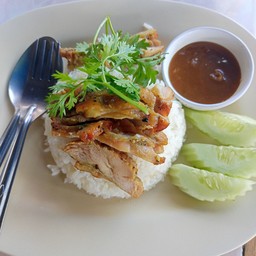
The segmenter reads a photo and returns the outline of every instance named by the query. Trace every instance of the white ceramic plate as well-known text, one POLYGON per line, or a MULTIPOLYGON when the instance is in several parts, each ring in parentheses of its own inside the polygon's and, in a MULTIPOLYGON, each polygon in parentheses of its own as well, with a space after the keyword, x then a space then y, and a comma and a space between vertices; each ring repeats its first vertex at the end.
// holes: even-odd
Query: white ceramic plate
MULTIPOLYGON (((197 201, 187 196, 171 185, 168 179, 136 200, 105 200, 86 195, 71 185, 63 184, 62 177, 52 177, 46 165, 51 159, 44 151, 44 142, 42 120, 37 120, 30 129, 14 184, 0 238, 0 250, 16 256, 41 255, 77 255, 88 255, 92 256, 107 255, 117 256, 144 255, 207 256, 221 254, 241 245, 253 236, 256 230, 256 188, 245 196, 233 202, 217 203, 206 203, 197 201)), ((99 24, 106 15, 110 15, 115 27, 132 33, 140 31, 144 22, 150 23, 158 29, 160 38, 166 43, 179 33, 189 28, 200 25, 218 26, 231 31, 243 39, 256 59, 255 39, 241 27, 229 19, 211 11, 185 4, 147 0, 138 1, 128 0, 115 1, 106 0, 104 1, 87 1, 55 6, 38 10, 20 17, 0 26, 0 44, 1 54, 0 69, 1 101, 0 120, 0 132, 2 133, 13 111, 7 96, 6 86, 9 75, 20 54, 35 38, 46 35, 52 36, 71 47, 75 41, 91 39, 99 24)), ((252 87, 240 101, 230 107, 230 111, 249 115, 256 118, 255 106, 256 84, 255 77, 252 87)))

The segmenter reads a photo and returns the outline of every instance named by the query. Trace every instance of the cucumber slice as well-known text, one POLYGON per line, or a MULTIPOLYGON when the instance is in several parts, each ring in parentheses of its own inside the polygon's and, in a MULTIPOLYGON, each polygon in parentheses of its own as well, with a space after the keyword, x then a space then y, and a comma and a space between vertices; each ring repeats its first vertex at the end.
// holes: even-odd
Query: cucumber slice
POLYGON ((251 190, 254 183, 253 181, 245 179, 227 176, 221 173, 211 172, 204 170, 198 169, 182 164, 174 164, 168 172, 172 179, 174 185, 178 186, 182 191, 195 198, 202 201, 208 201, 210 202, 217 201, 234 200, 238 196, 243 196, 247 191, 251 190))
POLYGON ((188 120, 200 130, 204 133, 220 142, 221 144, 245 147, 252 147, 256 146, 256 120, 249 117, 226 112, 216 111, 199 111, 185 108, 185 115, 188 120))
POLYGON ((193 143, 183 145, 181 153, 190 164, 197 168, 205 169, 211 171, 217 171, 230 176, 234 176, 238 177, 247 178, 256 177, 256 148, 241 148, 230 146, 219 146, 207 144, 193 143))

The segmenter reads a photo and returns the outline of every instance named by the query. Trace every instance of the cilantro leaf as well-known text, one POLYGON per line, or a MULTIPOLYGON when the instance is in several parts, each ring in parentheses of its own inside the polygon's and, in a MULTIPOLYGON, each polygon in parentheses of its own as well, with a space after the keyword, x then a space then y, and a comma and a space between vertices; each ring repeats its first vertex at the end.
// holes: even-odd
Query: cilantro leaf
POLYGON ((140 109, 143 112, 148 113, 147 107, 140 102, 140 90, 141 86, 145 87, 151 83, 155 83, 158 72, 154 67, 160 64, 163 59, 161 54, 155 56, 144 58, 140 57, 149 45, 143 38, 143 40, 137 35, 122 34, 121 31, 116 32, 113 27, 110 18, 106 17, 100 25, 96 32, 92 43, 83 42, 76 45, 76 52, 84 54, 84 62, 82 66, 77 69, 85 75, 78 79, 74 79, 67 74, 59 73, 54 74, 54 78, 58 79, 58 83, 50 88, 51 92, 46 98, 48 112, 50 116, 58 116, 62 117, 66 115, 66 111, 72 109, 76 103, 83 100, 87 92, 102 90, 107 90, 140 109), (100 31, 105 25, 105 33, 100 36, 100 31))
POLYGON ((86 42, 82 42, 84 43, 77 43, 76 47, 76 51, 79 52, 87 53, 88 47, 89 49, 89 44, 86 42))

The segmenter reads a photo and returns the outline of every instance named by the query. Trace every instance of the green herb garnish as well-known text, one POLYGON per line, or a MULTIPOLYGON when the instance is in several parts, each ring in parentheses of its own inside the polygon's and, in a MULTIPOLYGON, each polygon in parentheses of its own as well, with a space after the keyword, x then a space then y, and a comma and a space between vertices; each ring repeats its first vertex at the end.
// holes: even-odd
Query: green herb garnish
POLYGON ((138 35, 134 35, 124 34, 120 31, 116 32, 113 27, 110 18, 106 17, 99 27, 91 44, 85 42, 77 44, 76 51, 84 54, 84 65, 77 69, 85 75, 80 78, 75 79, 64 73, 57 73, 53 76, 58 79, 58 83, 50 88, 51 92, 48 96, 46 100, 48 104, 47 109, 50 116, 58 116, 62 117, 66 115, 66 110, 70 110, 74 107, 76 103, 83 100, 87 92, 93 91, 106 90, 117 95, 124 100, 135 106, 145 113, 149 113, 147 107, 140 102, 140 88, 156 82, 158 72, 153 68, 157 65, 161 63, 164 55, 160 54, 150 57, 141 57, 143 52, 149 45, 145 40, 141 40, 138 35), (105 25, 105 34, 99 36, 100 31, 105 25))

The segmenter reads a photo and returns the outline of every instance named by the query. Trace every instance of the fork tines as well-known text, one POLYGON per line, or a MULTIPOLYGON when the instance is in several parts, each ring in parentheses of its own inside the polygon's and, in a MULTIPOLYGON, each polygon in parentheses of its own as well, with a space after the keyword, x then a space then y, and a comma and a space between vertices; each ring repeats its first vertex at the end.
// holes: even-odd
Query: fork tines
POLYGON ((34 49, 32 65, 31 69, 32 73, 31 74, 31 78, 37 80, 47 80, 49 81, 54 79, 52 75, 56 70, 56 62, 57 64, 58 62, 60 66, 61 59, 60 54, 60 49, 59 51, 60 46, 58 42, 52 38, 50 37, 43 37, 35 41, 35 45, 34 49))

